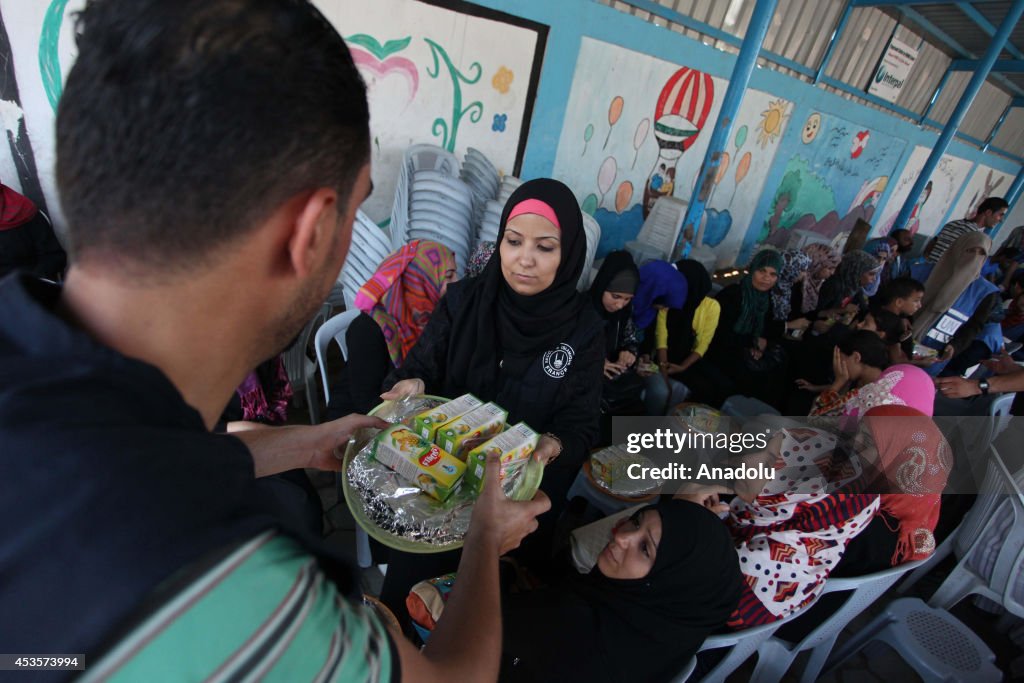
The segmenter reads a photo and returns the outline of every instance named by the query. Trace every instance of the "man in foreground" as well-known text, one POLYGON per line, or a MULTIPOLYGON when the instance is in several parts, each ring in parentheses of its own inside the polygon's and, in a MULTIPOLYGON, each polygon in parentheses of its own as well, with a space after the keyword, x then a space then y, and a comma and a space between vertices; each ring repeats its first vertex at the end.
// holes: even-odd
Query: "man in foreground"
POLYGON ((67 80, 57 119, 57 176, 72 245, 72 265, 63 289, 16 273, 0 282, 0 472, 0 613, 0 640, 6 652, 84 654, 85 679, 178 680, 249 676, 285 680, 494 680, 500 651, 499 555, 518 545, 550 503, 541 495, 529 504, 508 502, 497 487, 493 461, 466 540, 458 587, 429 647, 420 653, 351 600, 358 582, 347 566, 302 529, 291 526, 253 478, 300 467, 338 468, 335 452, 355 429, 380 423, 357 415, 319 426, 257 430, 230 437, 208 432, 247 371, 285 347, 323 302, 345 259, 356 209, 370 192, 368 112, 363 84, 341 37, 306 0, 91 0, 79 18, 79 56, 67 80))

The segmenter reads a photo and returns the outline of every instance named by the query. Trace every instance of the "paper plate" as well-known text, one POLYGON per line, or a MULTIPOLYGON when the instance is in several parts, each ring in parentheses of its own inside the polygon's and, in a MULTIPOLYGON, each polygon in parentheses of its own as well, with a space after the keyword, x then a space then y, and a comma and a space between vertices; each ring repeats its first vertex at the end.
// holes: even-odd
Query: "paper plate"
MULTIPOLYGON (((427 496, 382 465, 372 460, 366 446, 377 430, 361 430, 349 442, 345 452, 342 485, 346 503, 355 521, 370 536, 385 545, 405 552, 425 554, 449 551, 462 547, 465 530, 468 525, 473 503, 467 494, 457 491, 448 501, 441 503, 427 496), (367 484, 371 481, 383 482, 384 486, 371 489, 367 484)), ((402 422, 423 411, 450 400, 442 397, 426 395, 414 398, 410 401, 386 401, 368 413, 390 422, 402 422)), ((531 457, 515 478, 513 488, 505 493, 513 500, 529 500, 537 493, 543 476, 543 465, 531 457)))

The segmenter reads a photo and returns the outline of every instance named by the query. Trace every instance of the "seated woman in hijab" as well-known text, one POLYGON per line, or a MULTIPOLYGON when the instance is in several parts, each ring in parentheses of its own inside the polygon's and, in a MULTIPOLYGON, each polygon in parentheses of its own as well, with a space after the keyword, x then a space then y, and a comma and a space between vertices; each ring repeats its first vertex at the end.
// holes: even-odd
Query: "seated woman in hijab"
POLYGON ((783 264, 781 254, 772 250, 762 250, 753 258, 743 279, 722 289, 716 297, 721 309, 718 325, 705 357, 716 372, 713 382, 710 374, 702 380, 701 386, 691 386, 696 399, 718 406, 731 394, 741 393, 774 405, 783 398, 778 390, 785 378, 786 361, 779 342, 787 329, 806 329, 808 321, 802 318, 791 321, 777 320, 772 309, 770 293, 777 281, 779 271, 783 264))
POLYGON ((832 325, 840 320, 849 321, 861 310, 867 310, 869 303, 865 288, 873 285, 882 268, 882 264, 877 257, 860 250, 854 250, 844 254, 834 274, 824 282, 819 293, 817 309, 814 314, 819 320, 814 327, 815 331, 820 333, 827 332, 832 325))
POLYGON ((413 240, 384 260, 356 296, 355 305, 361 312, 350 324, 346 332, 348 360, 331 392, 327 420, 354 413, 365 414, 380 403, 380 389, 389 372, 400 366, 422 333, 437 303, 444 294, 449 283, 456 281, 456 260, 450 248, 432 241, 413 240))
MULTIPOLYGON (((810 428, 786 428, 776 432, 763 450, 743 456, 739 461, 749 467, 762 466, 773 471, 773 478, 736 480, 732 486, 736 496, 730 504, 725 523, 732 536, 744 582, 739 604, 727 623, 735 630, 777 621, 801 610, 818 598, 831 572, 839 563, 852 539, 866 527, 880 504, 877 496, 852 492, 861 481, 862 469, 857 458, 844 458, 838 448, 838 439, 828 431, 810 428)), ((714 493, 707 495, 705 504, 712 508, 720 506, 714 493)))
MULTIPOLYGON (((602 395, 602 415, 609 416, 616 414, 634 414, 640 404, 644 381, 635 373, 638 349, 637 331, 632 319, 632 301, 636 293, 639 277, 639 272, 630 253, 623 251, 614 251, 607 255, 589 290, 591 301, 598 314, 605 322, 605 340, 604 379, 602 395)), ((602 437, 607 426, 610 438, 610 417, 602 422, 602 437)))
MULTIPOLYGON (((550 587, 503 595, 503 654, 500 681, 560 682, 566 681, 613 682, 625 681, 666 682, 674 679, 710 633, 723 626, 736 606, 743 585, 730 535, 717 516, 696 502, 667 498, 618 519, 602 552, 577 569, 566 564, 564 576, 550 587)), ((410 598, 419 621, 435 621, 418 606, 438 603, 422 583, 410 598)), ((591 531, 608 530, 603 519, 591 531)))
MULTIPOLYGON (((469 392, 484 401, 492 401, 508 411, 508 423, 525 422, 542 436, 533 455, 546 465, 541 487, 553 502, 552 509, 540 518, 540 530, 529 537, 521 550, 538 563, 549 554, 554 523, 566 503, 566 495, 599 432, 600 403, 605 350, 604 323, 586 296, 576 290, 585 260, 585 238, 579 206, 570 188, 550 178, 525 182, 509 197, 501 218, 497 249, 480 276, 452 284, 435 309, 422 335, 399 367, 385 380, 384 400, 427 393, 452 398, 469 392)), ((413 583, 453 570, 458 556, 452 552, 430 557, 393 552, 381 598, 396 613, 404 612, 404 598, 413 583)))
POLYGON ((669 377, 669 366, 668 348, 670 340, 680 338, 670 332, 670 327, 680 333, 678 316, 688 299, 688 284, 686 279, 675 267, 664 261, 652 261, 643 265, 640 271, 640 281, 637 298, 634 303, 634 318, 639 328, 643 330, 643 339, 640 346, 641 356, 639 374, 645 378, 645 409, 648 415, 664 415, 669 407, 685 400, 688 389, 678 381, 669 377), (656 371, 650 368, 652 361, 658 367, 656 371))
MULTIPOLYGON (((997 286, 980 276, 981 270, 991 246, 991 239, 982 231, 972 231, 961 236, 946 250, 925 281, 925 292, 920 311, 915 315, 913 326, 914 337, 919 343, 936 351, 938 360, 926 368, 929 375, 938 376, 955 356, 966 351, 981 337, 982 352, 976 352, 978 362, 992 354, 983 335, 993 310, 1002 303, 997 286)), ((993 335, 1001 346, 1001 331, 993 330, 993 335)))
POLYGON ((660 312, 656 342, 659 366, 669 381, 653 382, 648 380, 648 393, 644 400, 648 405, 648 414, 665 414, 665 408, 670 409, 687 398, 691 386, 702 386, 716 381, 717 373, 713 368, 709 368, 704 358, 719 323, 720 306, 717 300, 708 296, 711 290, 711 279, 705 267, 698 261, 686 259, 676 262, 675 266, 687 282, 686 300, 681 309, 668 309, 665 313, 665 334, 661 334, 660 312), (667 386, 674 388, 671 395, 666 391, 667 386), (675 387, 682 387, 684 391, 680 392, 675 387))
POLYGON ((783 263, 782 267, 779 271, 777 282, 771 292, 772 305, 774 317, 779 320, 789 320, 804 316, 803 312, 792 308, 794 290, 798 288, 809 275, 809 270, 812 265, 812 258, 806 252, 794 250, 781 251, 783 263))
POLYGON ((840 255, 829 245, 817 243, 808 245, 801 249, 803 253, 810 257, 811 261, 806 274, 799 286, 793 288, 790 302, 791 312, 803 315, 818 310, 819 293, 823 283, 833 275, 841 259, 840 255))

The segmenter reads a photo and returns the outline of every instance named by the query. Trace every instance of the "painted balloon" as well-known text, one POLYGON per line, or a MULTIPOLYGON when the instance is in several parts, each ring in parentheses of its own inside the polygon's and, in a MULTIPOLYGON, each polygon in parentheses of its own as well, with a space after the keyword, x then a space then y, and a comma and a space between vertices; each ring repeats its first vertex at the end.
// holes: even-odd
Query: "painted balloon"
POLYGON ((623 109, 624 101, 621 96, 617 96, 612 99, 610 106, 608 115, 609 125, 615 126, 620 117, 623 109))
POLYGON ((628 208, 632 199, 633 191, 633 184, 629 181, 623 181, 620 185, 616 193, 615 206, 617 212, 621 213, 628 208))
POLYGON ((735 138, 735 145, 738 150, 745 143, 747 136, 748 132, 748 128, 745 124, 738 129, 735 138))
POLYGON ((593 124, 588 124, 585 129, 584 136, 585 142, 589 142, 592 137, 594 132, 594 128, 593 124))
POLYGON ((724 177, 727 171, 731 161, 730 156, 727 152, 723 152, 721 156, 719 167, 715 179, 714 184, 719 184, 724 177))
POLYGON ((741 158, 738 163, 735 175, 736 184, 740 183, 747 174, 749 170, 751 162, 751 154, 748 150, 741 158))
POLYGON ((633 145, 635 149, 639 149, 645 140, 650 128, 650 118, 644 118, 639 123, 634 134, 633 145))
POLYGON ((582 212, 592 215, 594 214, 598 206, 599 201, 597 196, 591 192, 583 201, 581 207, 582 212))
POLYGON ((614 158, 610 156, 605 159, 600 168, 598 174, 598 188, 602 196, 608 192, 614 182, 617 172, 617 164, 614 158))

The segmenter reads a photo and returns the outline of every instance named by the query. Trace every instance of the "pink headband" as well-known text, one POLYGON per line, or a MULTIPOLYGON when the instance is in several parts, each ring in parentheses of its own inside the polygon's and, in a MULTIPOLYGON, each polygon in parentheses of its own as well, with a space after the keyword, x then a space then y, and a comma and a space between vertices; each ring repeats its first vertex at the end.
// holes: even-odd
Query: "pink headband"
POLYGON ((533 214, 541 216, 554 224, 556 228, 560 229, 560 225, 554 210, 550 205, 538 199, 526 199, 517 204, 510 212, 506 222, 522 214, 533 214))

